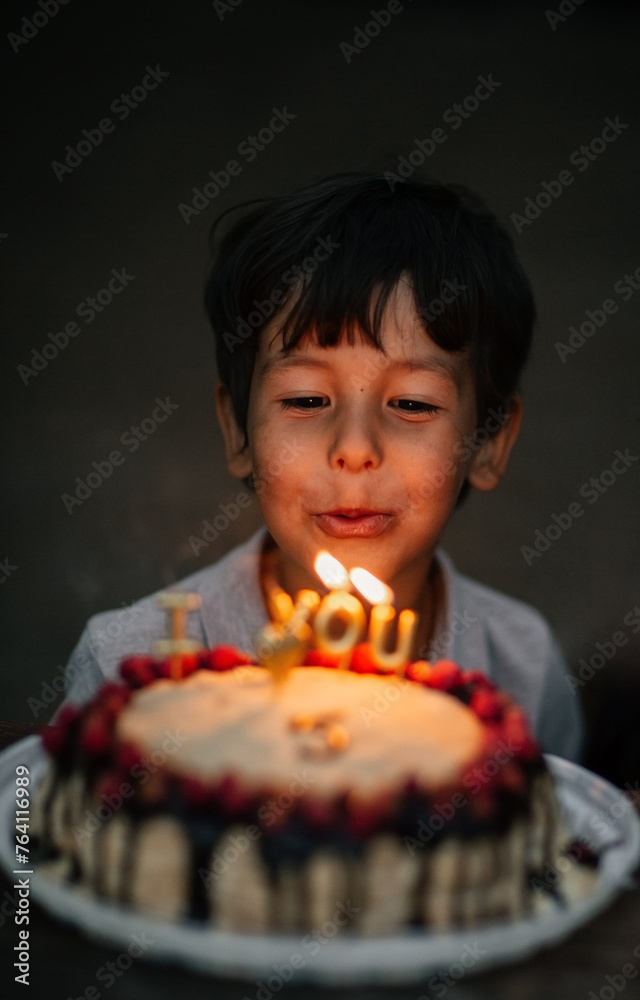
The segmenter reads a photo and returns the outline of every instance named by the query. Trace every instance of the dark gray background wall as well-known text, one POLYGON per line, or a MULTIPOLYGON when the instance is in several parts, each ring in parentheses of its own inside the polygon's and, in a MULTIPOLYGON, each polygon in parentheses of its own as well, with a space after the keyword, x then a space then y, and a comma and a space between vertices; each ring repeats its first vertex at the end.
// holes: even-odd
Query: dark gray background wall
MULTIPOLYGON (((631 662, 640 647, 631 623, 638 594, 637 496, 640 479, 638 380, 640 287, 624 301, 613 285, 640 267, 638 231, 638 11, 633 4, 585 2, 562 20, 548 17, 543 3, 408 3, 349 63, 341 47, 371 20, 371 2, 300 3, 293 0, 252 0, 216 5, 69 1, 25 43, 10 40, 41 7, 23 0, 2 5, 5 177, 0 242, 6 290, 3 330, 4 463, 2 571, 2 717, 34 721, 29 702, 56 679, 89 614, 126 604, 217 559, 260 523, 255 501, 197 557, 188 541, 243 489, 225 471, 213 407, 214 364, 211 338, 201 304, 209 228, 218 212, 241 200, 279 192, 328 172, 397 162, 440 125, 447 136, 424 165, 438 179, 466 183, 484 196, 510 231, 535 288, 540 316, 536 345, 525 383, 526 419, 508 476, 497 493, 472 497, 451 525, 445 543, 462 571, 538 606, 550 619, 574 671, 620 629, 628 641, 621 653, 631 662), (243 166, 240 174, 187 224, 178 208, 233 157, 243 166), (555 346, 609 298, 618 310, 563 363, 555 346), (116 448, 126 459, 70 514, 62 499, 116 448), (515 226, 511 217, 568 168, 575 179, 531 224, 515 226), (119 440, 168 396, 179 407, 133 454, 119 440), (296 117, 251 163, 237 148, 285 106, 296 117), (585 512, 528 566, 522 551, 576 500, 585 512), (115 127, 60 181, 52 167, 106 116, 115 127), (89 324, 75 310, 122 268, 134 278, 89 324), (456 130, 442 116, 490 75, 501 84, 456 130), (168 75, 123 121, 109 106, 142 82, 151 65, 168 75), (630 467, 591 504, 578 491, 629 448, 630 467), (37 375, 24 374, 50 337, 75 319, 80 331, 37 375), (569 159, 616 117, 627 127, 592 162, 569 159)), ((597 690, 608 664, 579 693, 597 690)))

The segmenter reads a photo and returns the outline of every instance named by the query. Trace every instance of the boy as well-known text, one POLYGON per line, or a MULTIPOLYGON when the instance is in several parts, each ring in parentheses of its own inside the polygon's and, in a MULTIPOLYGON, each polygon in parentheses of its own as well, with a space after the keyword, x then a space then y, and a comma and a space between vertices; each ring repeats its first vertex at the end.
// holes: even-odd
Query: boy
MULTIPOLYGON (((282 198, 252 204, 220 241, 206 291, 206 305, 216 338, 219 375, 216 398, 229 471, 254 487, 267 530, 177 586, 202 594, 202 610, 191 618, 189 635, 210 646, 228 642, 251 651, 255 633, 266 623, 265 588, 270 579, 292 595, 304 587, 320 588, 312 566, 318 550, 327 549, 348 568, 361 565, 394 588, 397 608, 415 608, 421 620, 413 658, 451 658, 488 674, 526 708, 544 750, 576 759, 581 743, 580 712, 565 680, 565 668, 545 622, 532 609, 460 576, 437 544, 448 519, 470 489, 492 490, 502 479, 521 421, 518 380, 528 353, 535 313, 531 291, 508 238, 495 219, 463 189, 413 180, 393 189, 374 173, 333 176, 282 198)), ((167 628, 152 596, 138 603, 117 641, 99 644, 114 613, 92 618, 70 663, 75 679, 69 698, 84 701, 105 677, 113 677, 122 656, 145 651, 167 628)))

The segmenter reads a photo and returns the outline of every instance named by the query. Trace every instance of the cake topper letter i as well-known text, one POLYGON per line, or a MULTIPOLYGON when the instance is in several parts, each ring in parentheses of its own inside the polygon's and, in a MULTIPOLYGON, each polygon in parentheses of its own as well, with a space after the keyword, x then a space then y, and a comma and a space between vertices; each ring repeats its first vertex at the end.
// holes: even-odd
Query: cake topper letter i
POLYGON ((159 640, 153 643, 153 655, 159 658, 170 658, 172 679, 176 680, 181 678, 182 674, 181 665, 181 657, 185 654, 196 653, 202 648, 201 644, 195 640, 191 640, 185 637, 187 613, 199 609, 201 605, 201 597, 198 593, 174 591, 168 591, 158 595, 157 602, 159 607, 169 612, 171 632, 170 638, 159 640))

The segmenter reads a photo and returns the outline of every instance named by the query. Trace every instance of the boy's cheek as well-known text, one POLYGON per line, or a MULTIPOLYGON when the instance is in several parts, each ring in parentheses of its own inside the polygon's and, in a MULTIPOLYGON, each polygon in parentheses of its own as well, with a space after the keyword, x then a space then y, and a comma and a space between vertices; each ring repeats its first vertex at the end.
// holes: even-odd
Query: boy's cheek
POLYGON ((291 468, 280 461, 257 466, 254 476, 254 491, 265 519, 278 518, 282 510, 289 511, 294 498, 299 499, 303 486, 298 475, 293 472, 291 468))
POLYGON ((309 443, 300 429, 293 433, 271 426, 250 428, 249 436, 252 443, 251 456, 255 479, 267 484, 291 475, 297 468, 303 464, 310 451, 309 443))
POLYGON ((442 460, 430 465, 418 482, 416 491, 418 499, 418 503, 438 497, 445 503, 455 503, 461 486, 466 476, 465 463, 449 458, 443 458, 442 460))

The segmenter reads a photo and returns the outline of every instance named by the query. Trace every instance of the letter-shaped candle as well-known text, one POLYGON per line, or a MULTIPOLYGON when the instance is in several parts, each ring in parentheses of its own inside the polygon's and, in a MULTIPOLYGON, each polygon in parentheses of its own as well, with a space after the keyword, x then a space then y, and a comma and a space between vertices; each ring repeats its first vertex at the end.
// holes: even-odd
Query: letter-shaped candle
POLYGON ((322 601, 314 619, 314 629, 318 646, 324 651, 338 655, 340 659, 340 667, 344 669, 348 667, 352 651, 360 639, 366 624, 366 618, 363 606, 358 599, 347 591, 350 586, 349 575, 343 566, 327 552, 323 551, 318 554, 315 563, 316 572, 325 585, 331 588, 331 592, 322 601), (344 624, 344 632, 339 636, 332 635, 332 624, 336 619, 344 624))
POLYGON ((282 615, 277 624, 271 622, 259 631, 255 638, 256 649, 260 663, 271 671, 271 677, 276 687, 282 685, 287 679, 290 669, 301 664, 313 641, 313 631, 308 623, 320 601, 319 595, 313 590, 303 590, 297 593, 295 607, 286 591, 280 590, 280 595, 286 596, 288 603, 281 598, 271 606, 278 607, 282 615))
POLYGON ((387 652, 385 648, 388 628, 395 616, 395 611, 391 604, 394 598, 392 590, 367 571, 358 567, 351 570, 349 576, 354 586, 372 605, 369 629, 369 638, 372 648, 372 657, 377 666, 390 672, 402 673, 411 658, 418 621, 418 616, 413 610, 407 609, 401 611, 398 620, 396 651, 387 652))

